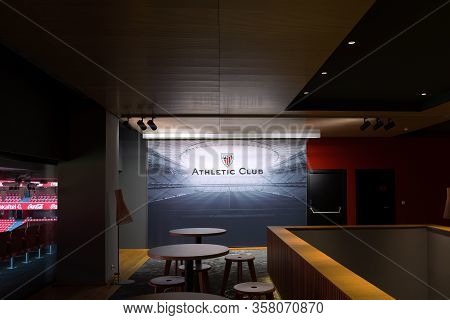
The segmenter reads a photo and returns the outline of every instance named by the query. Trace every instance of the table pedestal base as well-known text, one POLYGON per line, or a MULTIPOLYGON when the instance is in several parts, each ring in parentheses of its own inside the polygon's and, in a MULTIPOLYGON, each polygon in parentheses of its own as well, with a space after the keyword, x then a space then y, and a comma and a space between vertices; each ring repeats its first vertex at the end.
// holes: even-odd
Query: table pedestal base
POLYGON ((194 286, 194 276, 193 263, 195 263, 191 260, 185 260, 185 280, 186 292, 193 292, 194 286))

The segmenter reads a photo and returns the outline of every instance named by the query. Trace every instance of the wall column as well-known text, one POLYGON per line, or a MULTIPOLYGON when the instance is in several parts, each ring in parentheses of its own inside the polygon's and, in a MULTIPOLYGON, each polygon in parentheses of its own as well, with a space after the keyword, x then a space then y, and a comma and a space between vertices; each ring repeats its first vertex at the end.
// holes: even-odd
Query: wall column
POLYGON ((58 164, 59 186, 58 256, 57 275, 57 283, 82 285, 87 284, 103 284, 111 279, 114 270, 112 265, 116 263, 116 238, 114 218, 115 210, 113 191, 117 188, 118 176, 118 120, 98 106, 92 103, 72 108, 68 121, 69 138, 67 142, 69 149, 69 157, 67 161, 62 161, 58 164))

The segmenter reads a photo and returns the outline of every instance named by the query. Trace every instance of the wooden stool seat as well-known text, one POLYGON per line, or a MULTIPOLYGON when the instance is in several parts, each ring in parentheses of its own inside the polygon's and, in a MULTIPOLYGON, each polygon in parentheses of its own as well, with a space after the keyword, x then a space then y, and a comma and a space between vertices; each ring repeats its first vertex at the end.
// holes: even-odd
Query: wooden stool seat
POLYGON ((226 256, 225 255, 225 260, 233 262, 246 261, 251 261, 255 260, 255 257, 253 255, 247 254, 230 254, 226 256))
MULTIPOLYGON (((194 264, 194 273, 196 273, 197 274, 198 284, 199 291, 203 293, 208 293, 209 291, 209 279, 208 272, 211 268, 211 266, 207 264, 201 264, 200 267, 196 264, 194 264)), ((179 267, 179 271, 180 269, 183 274, 186 266, 182 265, 180 266, 179 267)))
POLYGON ((249 298, 259 298, 264 295, 266 296, 266 299, 273 300, 273 295, 275 288, 273 284, 260 282, 244 282, 246 283, 241 283, 234 286, 235 293, 237 298, 241 298, 244 296, 249 296, 249 298))
POLYGON ((255 256, 249 254, 244 253, 242 254, 230 254, 224 257, 226 262, 221 292, 221 295, 224 295, 228 280, 231 268, 233 262, 237 262, 237 284, 241 283, 243 280, 243 262, 247 262, 251 277, 252 282, 257 282, 256 271, 254 265, 255 256))
POLYGON ((162 277, 157 277, 150 280, 148 284, 154 288, 154 292, 157 293, 165 291, 167 289, 172 288, 176 290, 177 291, 182 291, 183 287, 184 287, 185 281, 184 277, 176 276, 160 276, 162 277))

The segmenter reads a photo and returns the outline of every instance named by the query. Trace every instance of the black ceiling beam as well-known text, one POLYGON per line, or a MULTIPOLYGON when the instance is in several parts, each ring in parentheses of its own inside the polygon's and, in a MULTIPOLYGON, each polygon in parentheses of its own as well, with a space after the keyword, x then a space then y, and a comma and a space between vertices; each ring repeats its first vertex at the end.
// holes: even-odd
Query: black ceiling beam
POLYGON ((450 5, 448 0, 409 1, 405 0, 377 0, 374 4, 360 20, 327 60, 287 107, 286 111, 375 111, 392 111, 409 112, 422 111, 435 106, 450 101, 450 86, 446 70, 450 70, 450 50, 445 31, 450 29, 450 5), (355 40, 353 44, 348 43, 355 40))

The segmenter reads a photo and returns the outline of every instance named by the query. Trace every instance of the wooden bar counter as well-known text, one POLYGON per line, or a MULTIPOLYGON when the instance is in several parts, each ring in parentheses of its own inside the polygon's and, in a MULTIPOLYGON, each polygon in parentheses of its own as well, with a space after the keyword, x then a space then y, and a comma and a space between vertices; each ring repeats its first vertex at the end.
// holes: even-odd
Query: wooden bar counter
POLYGON ((438 233, 450 237, 450 227, 423 225, 390 225, 388 226, 347 226, 343 227, 331 226, 310 227, 300 226, 274 226, 268 227, 267 233, 268 237, 268 270, 272 280, 283 299, 361 299, 390 300, 395 298, 338 262, 303 239, 300 235, 303 231, 324 230, 337 230, 341 229, 345 232, 351 233, 353 229, 364 230, 400 229, 404 230, 410 228, 423 229, 427 232, 438 233))

